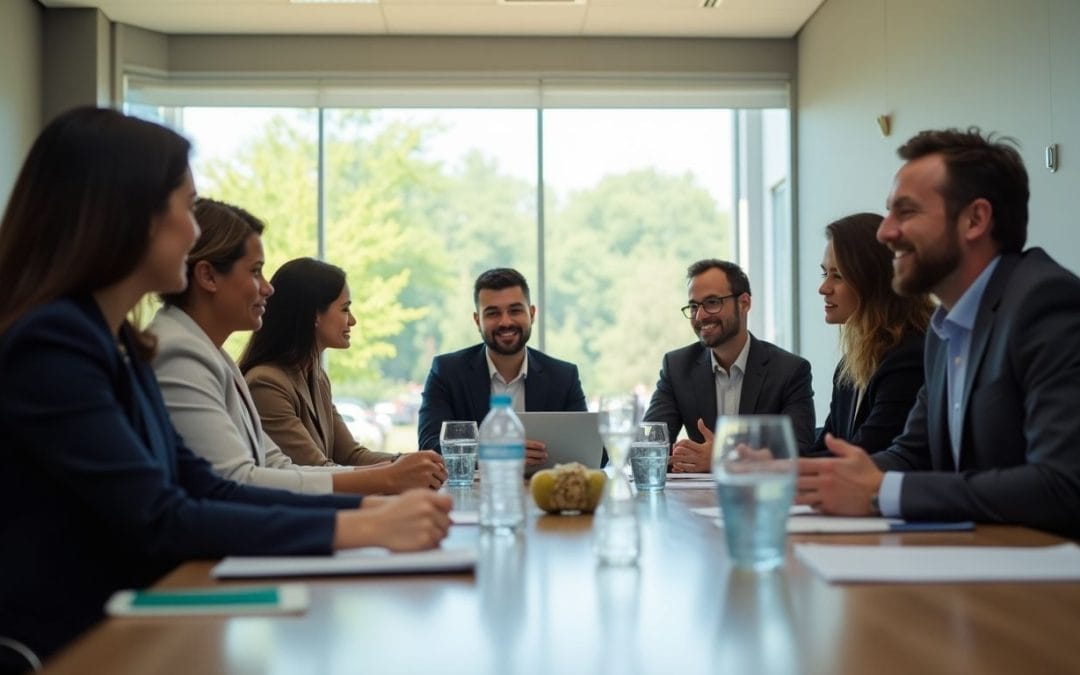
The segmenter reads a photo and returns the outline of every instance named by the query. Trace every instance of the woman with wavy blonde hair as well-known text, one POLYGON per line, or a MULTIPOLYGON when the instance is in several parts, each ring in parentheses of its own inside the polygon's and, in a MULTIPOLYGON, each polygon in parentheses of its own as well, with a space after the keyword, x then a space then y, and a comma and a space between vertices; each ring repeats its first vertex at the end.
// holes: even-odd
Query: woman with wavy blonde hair
POLYGON ((836 369, 829 415, 821 432, 808 454, 829 454, 824 439, 826 432, 860 446, 870 454, 885 449, 903 429, 907 416, 923 383, 923 346, 933 304, 926 294, 899 296, 891 288, 893 254, 875 238, 883 216, 870 213, 858 213, 839 219, 826 227, 827 242, 821 266, 823 280, 818 290, 825 300, 825 323, 840 325, 842 357, 836 369))

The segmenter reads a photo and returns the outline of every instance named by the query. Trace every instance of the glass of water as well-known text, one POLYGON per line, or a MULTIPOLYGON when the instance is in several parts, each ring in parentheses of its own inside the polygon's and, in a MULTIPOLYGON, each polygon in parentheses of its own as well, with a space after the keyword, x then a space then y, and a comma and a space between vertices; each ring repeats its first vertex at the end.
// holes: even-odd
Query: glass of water
POLYGON ((630 462, 635 484, 639 491, 652 492, 663 490, 665 485, 669 455, 668 426, 663 422, 642 422, 637 429, 634 440, 630 447, 630 462))
POLYGON ((766 570, 780 566, 784 562, 786 543, 786 522, 794 497, 797 461, 797 453, 791 421, 786 415, 720 416, 716 426, 712 466, 718 492, 729 556, 736 567, 766 570))
POLYGON ((478 429, 475 421, 448 420, 442 423, 440 434, 440 449, 448 476, 446 483, 449 487, 472 487, 474 471, 476 466, 478 443, 478 429))

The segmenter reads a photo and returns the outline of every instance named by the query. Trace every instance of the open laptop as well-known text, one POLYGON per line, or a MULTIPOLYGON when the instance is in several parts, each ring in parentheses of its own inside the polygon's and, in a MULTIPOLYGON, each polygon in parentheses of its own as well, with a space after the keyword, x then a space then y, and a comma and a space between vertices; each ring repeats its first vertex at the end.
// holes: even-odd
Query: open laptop
POLYGON ((603 444, 597 427, 597 412, 517 412, 518 416, 524 425, 527 439, 544 442, 549 457, 544 464, 526 469, 526 474, 530 475, 541 469, 552 468, 556 464, 578 462, 591 469, 600 468, 603 451, 603 444))

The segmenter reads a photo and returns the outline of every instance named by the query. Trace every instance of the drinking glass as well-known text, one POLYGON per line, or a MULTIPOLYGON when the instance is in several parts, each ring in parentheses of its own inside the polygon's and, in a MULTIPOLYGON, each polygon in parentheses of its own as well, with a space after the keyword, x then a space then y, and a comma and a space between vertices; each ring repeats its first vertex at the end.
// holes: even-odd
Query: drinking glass
POLYGON ((670 450, 667 424, 663 422, 643 422, 638 425, 636 433, 630 449, 630 462, 635 485, 639 491, 652 492, 663 490, 665 485, 670 450))
POLYGON ((601 502, 594 517, 595 537, 595 549, 600 563, 607 565, 636 565, 639 552, 639 530, 633 494, 625 470, 631 444, 641 419, 642 409, 636 396, 627 395, 601 398, 598 408, 598 429, 609 457, 608 476, 601 502))
POLYGON ((476 466, 478 443, 478 429, 475 421, 448 420, 442 423, 440 434, 440 449, 448 476, 446 483, 449 487, 471 487, 473 483, 474 470, 476 466))
POLYGON ((766 570, 780 566, 784 562, 787 518, 794 498, 797 461, 797 454, 791 422, 787 416, 748 415, 744 416, 723 416, 718 419, 715 434, 712 466, 718 492, 729 556, 736 567, 766 570))

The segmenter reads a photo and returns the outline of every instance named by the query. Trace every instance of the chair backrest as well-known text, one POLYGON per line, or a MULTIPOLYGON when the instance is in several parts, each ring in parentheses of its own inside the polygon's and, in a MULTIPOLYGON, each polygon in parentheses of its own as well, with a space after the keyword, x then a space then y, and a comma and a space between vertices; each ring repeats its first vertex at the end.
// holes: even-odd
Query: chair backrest
MULTIPOLYGON (((40 672, 42 664, 39 658, 31 649, 21 642, 5 636, 0 636, 0 672, 8 672, 7 668, 19 668, 20 659, 32 672, 40 672), (18 657, 12 659, 10 655, 3 652, 14 652, 18 657)), ((30 672, 26 669, 11 672, 30 672)))

